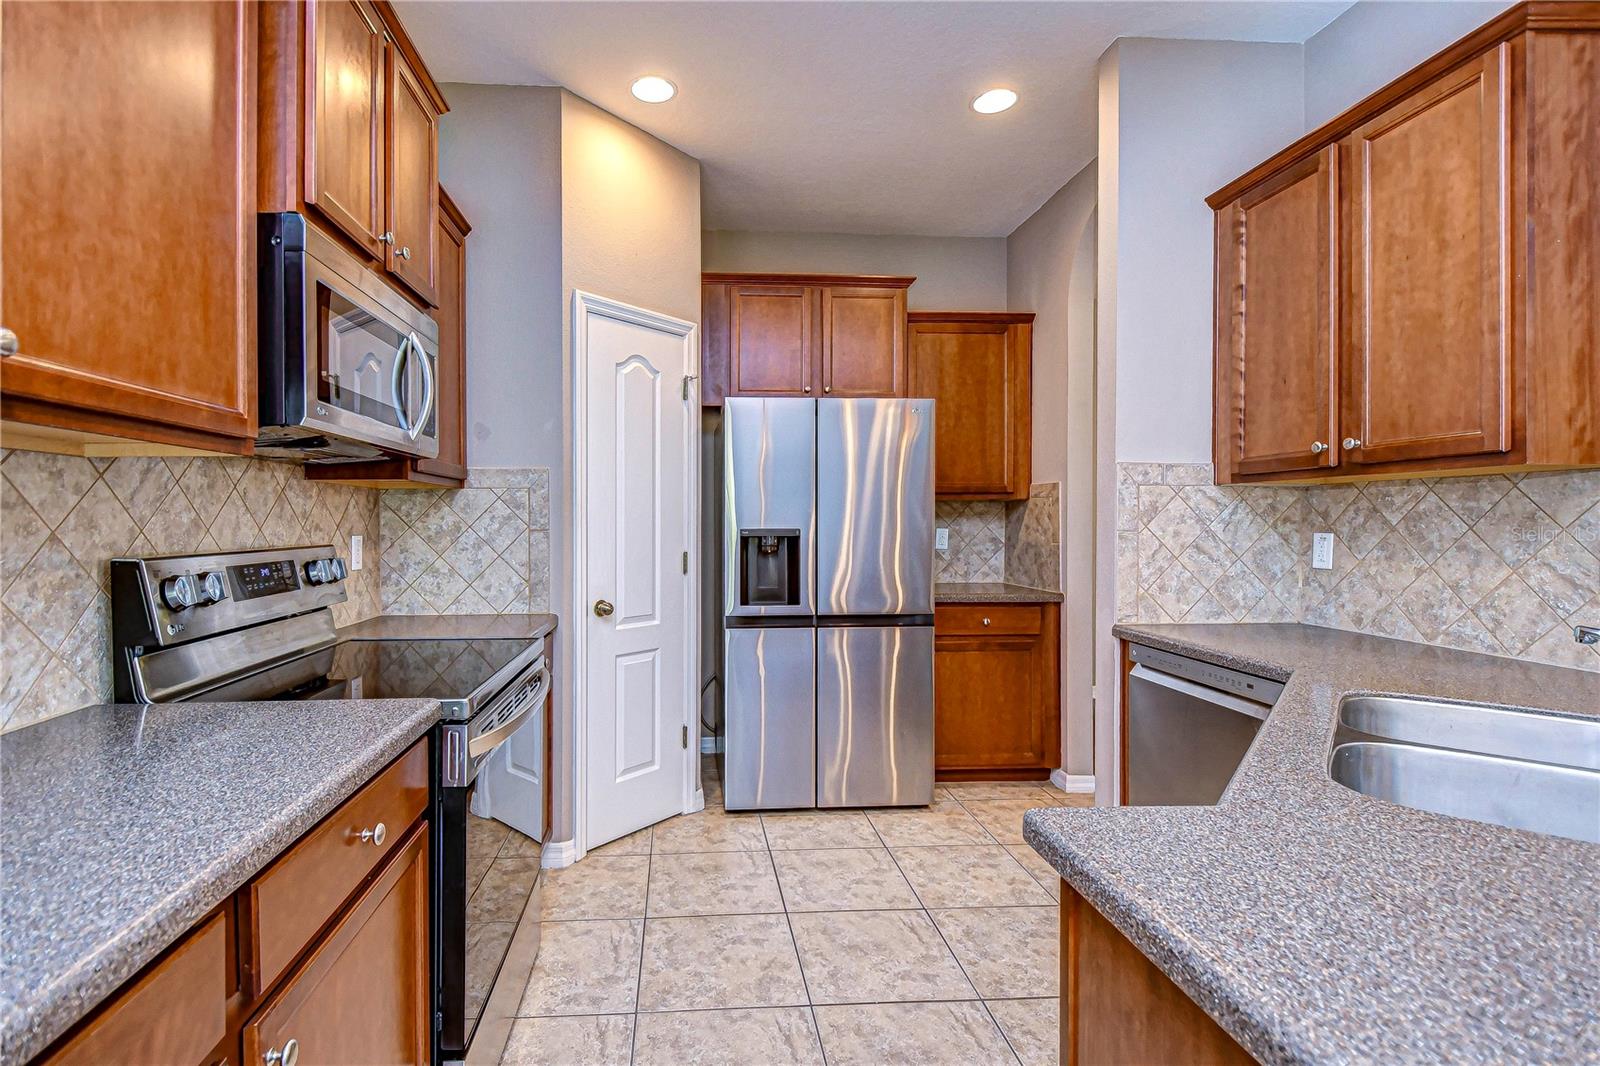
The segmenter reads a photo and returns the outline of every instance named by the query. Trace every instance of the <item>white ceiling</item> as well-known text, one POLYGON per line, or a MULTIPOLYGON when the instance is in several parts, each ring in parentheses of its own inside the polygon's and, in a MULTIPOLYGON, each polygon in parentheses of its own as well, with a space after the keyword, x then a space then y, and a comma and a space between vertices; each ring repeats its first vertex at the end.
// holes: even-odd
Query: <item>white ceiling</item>
POLYGON ((1096 154, 1096 63, 1113 39, 1126 36, 1302 42, 1350 6, 1350 2, 931 2, 454 2, 403 0, 396 7, 438 81, 564 86, 702 161, 703 224, 708 229, 985 236, 1006 236, 1096 154), (679 85, 678 97, 660 106, 639 103, 628 92, 631 81, 642 73, 660 73, 679 85), (1021 103, 999 116, 978 116, 967 105, 979 91, 1000 84, 1018 90, 1021 103))

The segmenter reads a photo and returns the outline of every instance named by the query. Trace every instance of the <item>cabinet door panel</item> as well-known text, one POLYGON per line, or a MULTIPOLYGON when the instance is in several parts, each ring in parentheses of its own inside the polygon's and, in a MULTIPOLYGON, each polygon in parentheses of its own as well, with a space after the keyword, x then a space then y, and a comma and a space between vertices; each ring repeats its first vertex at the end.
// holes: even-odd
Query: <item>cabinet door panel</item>
POLYGON ((386 251, 388 268, 395 276, 430 304, 437 305, 438 184, 437 171, 438 114, 416 77, 396 48, 389 48, 388 187, 388 227, 394 236, 386 251))
POLYGON ((282 1050, 290 1039, 298 1040, 300 1061, 308 1066, 325 1063, 419 1063, 429 1060, 432 1013, 429 968, 428 870, 428 828, 423 822, 404 840, 382 872, 308 958, 243 1030, 244 1061, 261 1063, 269 1050, 282 1050))
POLYGON ((466 235, 468 231, 465 220, 456 209, 445 210, 441 189, 441 208, 438 232, 438 305, 435 315, 439 330, 437 421, 439 437, 439 454, 435 459, 416 459, 416 466, 423 471, 449 477, 464 478, 466 474, 465 419, 465 393, 466 235))
POLYGON ((814 382, 813 354, 816 290, 802 285, 733 285, 730 294, 730 394, 761 395, 794 395, 811 394, 814 382))
POLYGON ((1510 448, 1509 189, 1508 109, 1510 44, 1503 44, 1359 127, 1350 139, 1351 320, 1344 372, 1342 432, 1361 441, 1345 460, 1366 463, 1504 452, 1510 448))
POLYGON ((383 257, 385 174, 385 37, 378 15, 362 0, 311 0, 307 12, 308 114, 305 200, 376 259, 383 257))
POLYGON ((837 397, 880 397, 905 395, 905 290, 858 287, 829 287, 822 289, 823 393, 837 397))
POLYGON ((1337 462, 1335 360, 1337 341, 1337 146, 1331 146, 1247 194, 1217 213, 1217 463, 1219 473, 1247 474, 1313 469, 1337 462))
POLYGON ((979 321, 913 323, 910 329, 910 395, 936 399, 935 495, 968 498, 1024 498, 1029 490, 1028 448, 1031 440, 1028 327, 979 321))
POLYGON ((1041 765, 1045 760, 1044 716, 1040 688, 1037 637, 972 637, 940 636, 935 643, 935 765, 938 770, 983 768, 1023 768, 1041 765))
MULTIPOLYGON (((35 401, 88 412, 100 432, 139 432, 114 421, 123 418, 191 436, 214 434, 242 441, 255 435, 255 6, 248 4, 15 3, 0 8, 0 152, 6 166, 0 188, 0 321, 18 336, 21 350, 0 369, 7 404, 35 401)), ((194 445, 240 450, 214 438, 194 445)), ((52 423, 71 427, 70 413, 52 423)))

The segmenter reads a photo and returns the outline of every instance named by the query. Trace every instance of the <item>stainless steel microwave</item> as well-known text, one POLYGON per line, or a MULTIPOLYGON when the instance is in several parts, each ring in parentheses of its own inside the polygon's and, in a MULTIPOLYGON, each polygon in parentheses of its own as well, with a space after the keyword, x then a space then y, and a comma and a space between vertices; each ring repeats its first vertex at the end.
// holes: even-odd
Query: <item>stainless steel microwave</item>
POLYGON ((438 328, 434 320, 400 295, 388 282, 296 212, 259 215, 259 430, 255 452, 260 457, 315 462, 343 462, 376 459, 393 454, 435 458, 439 448, 436 411, 438 328))

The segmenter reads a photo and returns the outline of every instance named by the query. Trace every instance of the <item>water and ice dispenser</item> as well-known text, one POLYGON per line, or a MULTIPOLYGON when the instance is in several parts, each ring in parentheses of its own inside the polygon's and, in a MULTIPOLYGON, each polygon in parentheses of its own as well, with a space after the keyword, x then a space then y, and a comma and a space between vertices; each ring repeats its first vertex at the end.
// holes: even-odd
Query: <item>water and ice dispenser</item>
POLYGON ((739 606, 796 606, 800 604, 800 531, 796 529, 740 529, 739 534, 739 606))

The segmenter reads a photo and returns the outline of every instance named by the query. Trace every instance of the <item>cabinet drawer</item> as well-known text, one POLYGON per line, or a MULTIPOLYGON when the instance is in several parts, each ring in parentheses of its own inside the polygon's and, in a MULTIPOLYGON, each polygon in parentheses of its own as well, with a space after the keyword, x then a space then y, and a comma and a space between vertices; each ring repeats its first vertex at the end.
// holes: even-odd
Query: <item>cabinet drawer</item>
POLYGON ((226 1033, 227 967, 226 919, 218 913, 189 935, 139 979, 120 993, 72 1039, 44 1061, 50 1064, 143 1063, 197 1063, 205 1061, 226 1033))
POLYGON ((428 797, 428 744, 424 738, 377 776, 252 881, 247 888, 252 937, 249 951, 252 993, 258 995, 270 986, 377 866, 395 848, 405 832, 425 810, 428 797), (381 824, 384 828, 382 844, 361 837, 363 830, 374 830, 381 824))
POLYGON ((935 608, 935 627, 937 635, 1035 635, 1041 633, 1041 608, 1037 605, 943 605, 935 608))

